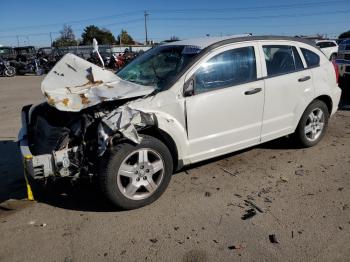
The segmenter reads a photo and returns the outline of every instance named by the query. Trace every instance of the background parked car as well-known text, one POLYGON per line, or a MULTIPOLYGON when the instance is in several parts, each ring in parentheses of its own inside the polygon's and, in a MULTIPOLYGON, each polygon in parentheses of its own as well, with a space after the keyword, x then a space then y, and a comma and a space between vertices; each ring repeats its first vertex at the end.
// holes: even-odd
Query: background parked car
POLYGON ((345 78, 350 76, 350 39, 346 39, 342 41, 341 41, 339 45, 339 50, 338 55, 336 61, 339 67, 339 72, 340 82, 343 82, 345 78))
POLYGON ((320 41, 316 41, 316 44, 321 50, 328 58, 330 60, 335 60, 337 56, 338 50, 338 45, 336 41, 334 40, 318 40, 320 41))
POLYGON ((11 47, 6 46, 2 46, 1 48, 0 46, 0 57, 4 59, 5 60, 14 60, 16 58, 16 54, 14 49, 11 47))
POLYGON ((36 50, 34 46, 24 46, 22 47, 18 47, 14 48, 14 49, 16 53, 16 60, 19 61, 26 62, 36 56, 36 50))

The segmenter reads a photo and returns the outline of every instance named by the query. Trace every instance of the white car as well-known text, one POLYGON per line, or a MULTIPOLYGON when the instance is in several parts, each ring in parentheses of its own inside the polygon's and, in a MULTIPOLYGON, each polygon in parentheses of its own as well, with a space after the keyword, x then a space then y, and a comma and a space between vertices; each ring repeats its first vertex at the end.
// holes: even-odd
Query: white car
POLYGON ((115 205, 125 209, 137 208, 154 202, 166 189, 174 171, 191 164, 292 134, 303 147, 315 146, 325 134, 329 117, 336 112, 341 93, 339 89, 333 64, 314 46, 305 40, 286 37, 251 37, 234 38, 208 38, 180 41, 153 48, 129 64, 115 75, 76 56, 69 54, 62 58, 45 78, 41 88, 48 102, 35 106, 24 107, 22 111, 22 128, 19 134, 20 148, 24 157, 26 174, 37 180, 61 177, 73 179, 96 176, 106 197, 115 205))
POLYGON ((338 45, 336 41, 332 40, 319 40, 315 42, 317 43, 316 44, 326 56, 330 61, 332 61, 336 59, 338 52, 338 45))

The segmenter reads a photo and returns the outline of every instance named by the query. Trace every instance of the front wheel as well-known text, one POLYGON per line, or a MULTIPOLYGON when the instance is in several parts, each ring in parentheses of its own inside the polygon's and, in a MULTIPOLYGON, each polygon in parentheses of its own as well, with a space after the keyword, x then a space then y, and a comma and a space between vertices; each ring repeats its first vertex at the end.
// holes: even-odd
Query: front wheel
POLYGON ((311 147, 317 144, 321 140, 325 133, 326 129, 328 125, 329 113, 328 109, 325 103, 319 100, 316 100, 309 105, 302 116, 297 128, 295 132, 295 136, 300 144, 305 147, 311 147))
POLYGON ((124 143, 117 145, 109 152, 104 156, 100 164, 100 183, 102 191, 107 198, 113 204, 123 209, 135 209, 150 204, 160 197, 167 187, 171 179, 173 168, 173 164, 172 157, 167 147, 159 140, 153 137, 144 135, 140 144, 136 145, 128 143, 124 143))
POLYGON ((13 77, 16 73, 16 69, 13 67, 12 66, 8 66, 4 71, 5 76, 9 77, 13 77))

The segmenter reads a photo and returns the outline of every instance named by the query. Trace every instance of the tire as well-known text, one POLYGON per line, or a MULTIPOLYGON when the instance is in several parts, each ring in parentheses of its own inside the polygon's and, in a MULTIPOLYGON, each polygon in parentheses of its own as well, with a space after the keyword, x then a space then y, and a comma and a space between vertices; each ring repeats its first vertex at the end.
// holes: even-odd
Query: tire
POLYGON ((11 66, 7 67, 4 71, 4 75, 8 77, 13 77, 16 73, 16 69, 14 67, 11 66))
POLYGON ((142 142, 139 144, 122 143, 117 145, 108 152, 106 152, 100 163, 100 170, 99 179, 101 190, 107 199, 114 205, 122 209, 127 210, 139 208, 152 203, 158 199, 167 188, 171 178, 173 169, 173 162, 171 154, 168 148, 159 140, 150 136, 142 135, 142 142), (145 155, 148 158, 145 160, 145 155), (162 166, 162 169, 158 169, 162 166))
POLYGON ((317 144, 321 140, 324 135, 328 125, 329 116, 329 112, 327 107, 325 103, 319 100, 315 100, 309 105, 303 114, 296 129, 295 133, 295 137, 299 143, 302 147, 311 147, 317 144))

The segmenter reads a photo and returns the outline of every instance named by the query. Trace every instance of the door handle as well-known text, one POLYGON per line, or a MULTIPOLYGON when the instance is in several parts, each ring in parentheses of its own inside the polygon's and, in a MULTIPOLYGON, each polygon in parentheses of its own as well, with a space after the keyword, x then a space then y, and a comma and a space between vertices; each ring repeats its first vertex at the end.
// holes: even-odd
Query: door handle
POLYGON ((262 91, 262 88, 256 88, 251 90, 245 91, 244 95, 245 94, 246 95, 250 95, 258 93, 262 91))
POLYGON ((304 82, 309 80, 312 78, 309 76, 304 76, 306 77, 299 78, 298 81, 300 82, 304 82))

